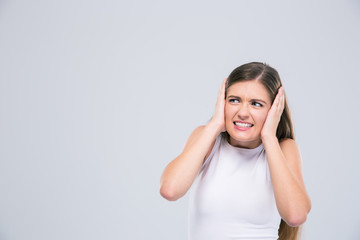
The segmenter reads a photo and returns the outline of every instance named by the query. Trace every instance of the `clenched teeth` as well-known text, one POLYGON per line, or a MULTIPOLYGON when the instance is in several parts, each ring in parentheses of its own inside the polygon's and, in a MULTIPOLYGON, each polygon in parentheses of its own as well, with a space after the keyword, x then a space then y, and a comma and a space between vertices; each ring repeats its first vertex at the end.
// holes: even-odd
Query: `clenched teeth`
POLYGON ((252 127, 254 125, 252 124, 245 123, 235 122, 235 125, 241 127, 246 127, 244 128, 248 127, 252 127))

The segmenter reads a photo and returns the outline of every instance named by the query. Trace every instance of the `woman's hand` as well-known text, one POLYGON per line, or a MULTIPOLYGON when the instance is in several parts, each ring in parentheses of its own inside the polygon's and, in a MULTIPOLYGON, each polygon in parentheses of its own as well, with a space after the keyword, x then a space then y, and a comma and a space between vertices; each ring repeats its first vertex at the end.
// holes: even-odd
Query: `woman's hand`
POLYGON ((225 108, 225 101, 226 103, 225 96, 225 87, 227 79, 228 78, 225 78, 222 83, 221 87, 218 93, 216 105, 214 114, 212 118, 209 123, 213 124, 213 126, 217 128, 219 132, 219 134, 222 132, 226 131, 225 124, 225 116, 224 112, 225 108))
POLYGON ((261 132, 261 138, 263 142, 265 138, 271 138, 276 137, 276 131, 282 114, 284 109, 285 101, 283 86, 281 86, 278 91, 277 95, 269 111, 266 119, 261 132))

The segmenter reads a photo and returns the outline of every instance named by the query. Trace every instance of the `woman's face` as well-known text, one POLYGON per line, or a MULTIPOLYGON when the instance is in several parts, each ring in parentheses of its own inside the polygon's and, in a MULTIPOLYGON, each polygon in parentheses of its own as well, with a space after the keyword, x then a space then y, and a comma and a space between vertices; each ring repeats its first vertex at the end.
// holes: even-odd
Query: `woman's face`
POLYGON ((255 148, 261 144, 261 131, 271 106, 270 98, 268 93, 264 86, 258 81, 253 80, 249 81, 239 82, 230 86, 227 93, 225 108, 225 127, 230 136, 229 143, 235 147, 250 148, 255 148))

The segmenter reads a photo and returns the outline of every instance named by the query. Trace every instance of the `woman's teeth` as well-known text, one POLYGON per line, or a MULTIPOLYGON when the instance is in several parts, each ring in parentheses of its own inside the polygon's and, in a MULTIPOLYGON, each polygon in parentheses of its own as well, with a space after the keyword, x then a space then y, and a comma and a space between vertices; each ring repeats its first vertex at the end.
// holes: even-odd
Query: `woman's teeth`
POLYGON ((252 124, 243 123, 235 122, 235 125, 241 127, 246 128, 251 127, 254 125, 252 124))

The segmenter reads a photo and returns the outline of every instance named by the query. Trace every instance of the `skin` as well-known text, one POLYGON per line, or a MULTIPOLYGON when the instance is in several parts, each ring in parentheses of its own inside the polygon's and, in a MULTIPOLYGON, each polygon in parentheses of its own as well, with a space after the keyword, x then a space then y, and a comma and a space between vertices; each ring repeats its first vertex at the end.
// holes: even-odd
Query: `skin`
POLYGON ((284 221, 289 225, 293 227, 299 226, 304 223, 311 208, 311 202, 306 190, 302 174, 302 163, 299 149, 296 143, 293 139, 283 139, 280 143, 276 136, 276 132, 285 103, 285 99, 283 87, 280 88, 272 105, 270 107, 270 99, 264 86, 259 82, 255 80, 233 84, 228 90, 227 98, 225 100, 225 88, 226 80, 225 78, 219 91, 215 113, 209 124, 223 131, 227 130, 230 136, 229 143, 236 147, 251 148, 257 147, 261 142, 264 146, 270 171, 276 203, 279 213, 284 221), (234 123, 232 123, 237 120, 241 120, 255 125, 248 131, 239 131, 234 128, 234 123), (252 100, 254 98, 259 98, 265 101, 262 108, 252 100), (231 101, 231 95, 237 96, 241 99, 237 101, 231 101))
MULTIPOLYGON (((230 136, 229 143, 234 146, 244 148, 255 148, 261 144, 261 133, 266 119, 271 106, 271 101, 266 89, 259 81, 246 81, 244 82, 239 82, 234 84, 229 87, 226 99, 225 108, 225 127, 230 136), (242 121, 254 124, 248 131, 242 131, 237 129, 234 124, 235 121, 242 121)), ((266 128, 265 131, 269 131, 266 128)))
POLYGON ((283 139, 280 143, 276 136, 276 131, 284 106, 285 99, 284 91, 281 87, 272 105, 268 105, 264 108, 260 108, 255 104, 250 101, 255 96, 265 100, 268 104, 270 101, 267 94, 261 86, 257 85, 254 80, 238 86, 234 85, 228 89, 228 96, 235 94, 240 95, 241 100, 228 103, 225 97, 225 88, 226 80, 225 78, 218 93, 214 114, 209 123, 204 126, 200 126, 195 129, 190 136, 181 154, 168 164, 163 173, 160 180, 161 184, 160 193, 163 197, 170 201, 174 201, 185 195, 199 172, 204 161, 209 155, 214 145, 216 137, 222 132, 228 130, 231 137, 230 144, 239 147, 253 148, 262 143, 265 150, 269 167, 276 203, 279 213, 284 221, 289 225, 295 227, 304 223, 311 208, 311 203, 305 187, 302 175, 302 165, 300 152, 295 141, 291 139, 283 139), (233 129, 233 121, 241 119, 254 124, 254 128, 246 132, 240 132, 233 129))

